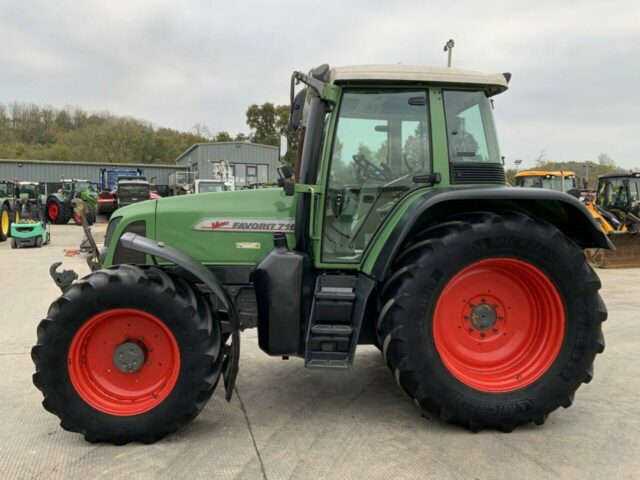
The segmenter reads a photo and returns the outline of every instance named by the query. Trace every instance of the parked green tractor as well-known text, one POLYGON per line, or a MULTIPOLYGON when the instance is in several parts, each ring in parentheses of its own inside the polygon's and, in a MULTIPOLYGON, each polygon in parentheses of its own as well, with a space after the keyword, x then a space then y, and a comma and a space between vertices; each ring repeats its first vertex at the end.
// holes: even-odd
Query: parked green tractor
POLYGON ((16 219, 16 215, 19 215, 18 210, 18 203, 16 197, 16 184, 11 181, 0 180, 0 241, 5 241, 10 235, 11 225, 16 219))
POLYGON ((75 283, 73 271, 57 272, 52 265, 52 276, 63 291, 40 324, 32 355, 36 368, 33 380, 44 396, 43 407, 60 417, 63 429, 83 434, 90 441, 151 443, 192 421, 204 407, 222 376, 227 399, 231 398, 238 370, 241 330, 257 327, 259 347, 270 356, 299 357, 306 367, 332 372, 352 368, 359 344, 377 345, 398 384, 420 408, 444 420, 475 430, 493 428, 508 431, 529 421, 542 425, 550 412, 571 405, 577 388, 592 379, 594 357, 605 349, 601 325, 608 314, 598 293, 600 281, 585 259, 583 248, 612 246, 581 202, 563 192, 507 187, 492 116, 492 97, 506 90, 510 75, 401 65, 330 68, 324 64, 307 74, 293 72, 290 127, 301 135, 296 168, 281 167, 281 188, 187 195, 136 204, 118 210, 110 220, 98 269, 75 283), (305 87, 294 96, 296 83, 305 87))
POLYGON ((81 219, 75 214, 71 202, 73 199, 78 198, 85 202, 87 206, 87 221, 90 225, 94 223, 96 219, 97 193, 89 180, 68 179, 62 181, 62 186, 59 191, 48 195, 46 202, 46 214, 48 221, 54 224, 66 224, 72 218, 77 225, 82 225, 81 219))

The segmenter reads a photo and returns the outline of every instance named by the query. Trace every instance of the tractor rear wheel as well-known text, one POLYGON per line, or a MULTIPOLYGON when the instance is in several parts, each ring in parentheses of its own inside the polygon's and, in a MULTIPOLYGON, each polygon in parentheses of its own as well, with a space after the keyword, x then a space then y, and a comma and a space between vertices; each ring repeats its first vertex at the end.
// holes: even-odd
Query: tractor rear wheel
POLYGON ((0 241, 5 241, 9 237, 11 224, 10 211, 8 206, 6 203, 1 205, 0 212, 0 241))
POLYGON ((561 406, 569 407, 579 386, 592 380, 594 356, 605 348, 601 325, 608 315, 598 292, 601 283, 587 262, 582 250, 552 225, 516 213, 477 213, 463 215, 427 229, 416 237, 396 259, 395 270, 382 290, 383 306, 378 323, 378 334, 383 340, 383 353, 399 384, 423 410, 435 413, 448 422, 459 424, 476 431, 486 427, 511 431, 515 426, 532 421, 542 425, 549 413, 561 406))
POLYGON ((154 442, 193 420, 201 411, 215 389, 222 367, 222 337, 219 322, 213 318, 207 301, 182 278, 170 276, 160 268, 143 269, 128 265, 121 265, 113 269, 98 271, 75 283, 51 305, 47 317, 38 326, 38 341, 31 351, 36 370, 32 380, 44 395, 43 407, 60 417, 63 429, 83 434, 91 442, 103 441, 121 444, 133 441, 154 442))
POLYGON ((73 213, 71 206, 55 197, 50 197, 46 203, 46 216, 50 223, 57 224, 67 224, 73 213))

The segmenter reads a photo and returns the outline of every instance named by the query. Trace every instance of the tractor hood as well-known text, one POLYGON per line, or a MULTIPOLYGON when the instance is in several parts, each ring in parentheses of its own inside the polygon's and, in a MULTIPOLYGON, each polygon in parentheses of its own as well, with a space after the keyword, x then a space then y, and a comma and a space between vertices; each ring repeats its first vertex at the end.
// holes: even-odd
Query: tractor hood
MULTIPOLYGON (((217 192, 165 198, 152 202, 146 202, 142 205, 156 205, 155 222, 155 239, 179 249, 204 263, 213 264, 257 264, 273 247, 273 232, 284 232, 293 234, 295 212, 293 198, 285 195, 281 188, 217 192)), ((152 232, 148 231, 148 236, 153 237, 152 232)))
POLYGON ((290 233, 290 242, 293 242, 295 208, 294 197, 286 196, 281 188, 266 189, 219 192, 187 195, 146 201, 120 208, 113 214, 105 238, 104 267, 112 266, 115 250, 123 247, 116 241, 124 233, 129 231, 163 242, 180 250, 205 264, 218 265, 256 265, 273 247, 273 232, 290 233))

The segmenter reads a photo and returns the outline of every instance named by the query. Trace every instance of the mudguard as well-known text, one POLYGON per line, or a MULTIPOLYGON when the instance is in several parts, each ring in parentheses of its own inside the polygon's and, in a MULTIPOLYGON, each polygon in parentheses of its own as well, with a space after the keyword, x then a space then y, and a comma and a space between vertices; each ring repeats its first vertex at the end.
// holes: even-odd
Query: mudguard
MULTIPOLYGON (((372 266, 364 271, 378 280, 384 280, 395 257, 405 240, 428 225, 453 215, 466 212, 481 211, 503 212, 508 211, 518 212, 553 224, 582 248, 593 248, 616 249, 582 202, 565 193, 550 190, 534 188, 512 188, 506 187, 488 188, 450 188, 426 191, 423 195, 416 199, 395 224, 390 234, 384 237, 380 236, 374 243, 383 242, 376 259, 365 259, 365 263, 372 266)), ((369 252, 376 250, 370 247, 369 252)))
POLYGON ((229 353, 223 364, 223 371, 226 399, 230 401, 237 375, 240 353, 240 327, 238 314, 234 304, 215 275, 192 257, 177 249, 160 242, 127 231, 122 235, 119 240, 125 248, 147 254, 153 257, 161 258, 180 266, 200 280, 209 288, 225 308, 228 313, 231 327, 231 336, 232 342, 229 348, 229 353))

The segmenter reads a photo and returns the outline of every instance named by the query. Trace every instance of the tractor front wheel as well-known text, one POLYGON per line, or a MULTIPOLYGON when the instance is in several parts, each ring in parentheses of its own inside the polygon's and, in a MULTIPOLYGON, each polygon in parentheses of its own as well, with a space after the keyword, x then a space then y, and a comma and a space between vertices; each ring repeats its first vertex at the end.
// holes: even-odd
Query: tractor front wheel
POLYGON ((475 431, 487 427, 510 431, 516 426, 528 422, 543 423, 549 413, 561 406, 569 407, 579 386, 592 380, 594 356, 605 348, 601 325, 606 318, 606 309, 598 293, 599 279, 587 263, 583 251, 552 225, 515 213, 479 213, 464 215, 427 229, 417 236, 397 258, 394 271, 382 291, 384 305, 379 318, 378 333, 383 342, 383 353, 399 384, 423 409, 437 414, 446 421, 462 425, 475 431))
POLYGON ((119 444, 135 441, 151 443, 187 424, 198 415, 215 389, 222 367, 222 336, 219 322, 213 318, 207 301, 183 279, 171 276, 159 268, 144 269, 123 264, 113 269, 98 271, 75 283, 51 305, 47 317, 38 326, 38 344, 31 350, 36 369, 33 380, 44 396, 43 407, 60 417, 63 429, 83 434, 91 442, 104 441, 119 444))
POLYGON ((6 203, 1 205, 0 212, 0 241, 5 241, 9 237, 11 224, 10 211, 8 206, 6 203))

